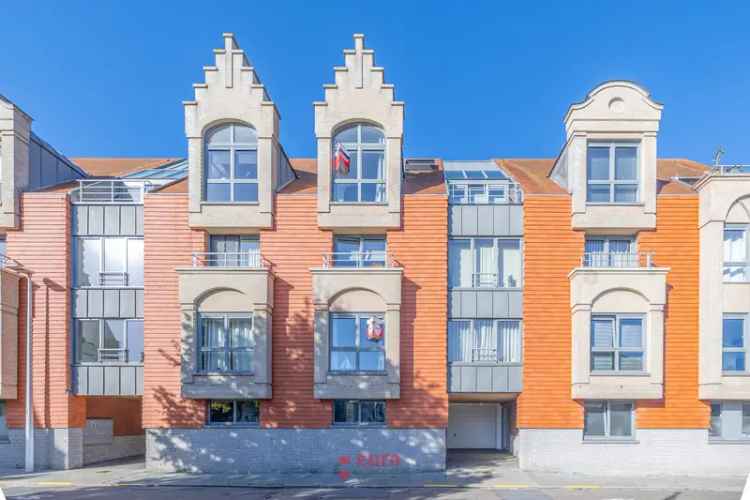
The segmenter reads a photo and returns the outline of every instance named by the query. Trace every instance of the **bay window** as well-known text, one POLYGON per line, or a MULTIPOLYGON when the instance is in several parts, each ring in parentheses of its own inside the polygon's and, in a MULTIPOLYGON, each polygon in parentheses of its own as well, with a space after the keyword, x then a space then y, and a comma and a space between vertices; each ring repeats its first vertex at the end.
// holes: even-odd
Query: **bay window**
POLYGON ((745 315, 725 315, 723 319, 722 344, 722 370, 727 373, 746 373, 748 369, 746 361, 748 341, 747 323, 745 315))
POLYGON ((260 404, 258 400, 208 400, 207 421, 208 425, 255 425, 259 423, 260 404))
POLYGON ((333 406, 333 421, 334 425, 376 426, 385 424, 385 401, 381 400, 335 400, 333 406))
POLYGON ((143 320, 137 319, 77 319, 74 324, 76 339, 76 362, 81 363, 143 363, 144 337, 143 320))
POLYGON ((587 203, 634 203, 639 201, 639 148, 637 144, 619 143, 589 143, 587 150, 587 203))
POLYGON ((454 288, 521 288, 522 264, 521 239, 495 238, 454 238, 449 241, 449 287, 454 288))
POLYGON ((330 372, 385 372, 385 326, 383 314, 359 313, 331 313, 330 318, 330 372))
POLYGON ((143 266, 143 238, 117 237, 74 237, 75 268, 74 279, 74 287, 142 287, 144 275, 143 266))
POLYGON ((337 132, 332 141, 332 201, 347 203, 386 203, 385 168, 385 137, 381 129, 369 124, 360 123, 351 125, 337 132))
POLYGON ((448 324, 449 348, 449 362, 460 362, 521 363, 521 320, 507 319, 497 320, 483 319, 467 320, 450 320, 448 324))
POLYGON ((199 317, 198 356, 198 371, 202 373, 252 373, 252 356, 254 351, 255 343, 252 332, 253 318, 251 313, 201 313, 199 317))
POLYGON ((643 372, 645 366, 644 317, 637 315, 593 315, 591 321, 591 372, 643 372))
POLYGON ((748 234, 748 226, 741 224, 727 224, 724 230, 724 252, 723 273, 724 281, 729 282, 747 282, 750 278, 750 254, 748 234))
POLYGON ((584 439, 603 439, 610 438, 615 439, 632 438, 634 431, 633 403, 629 402, 601 401, 586 401, 584 405, 584 439))
POLYGON ((254 203, 258 200, 257 132, 251 126, 234 123, 230 123, 217 126, 206 133, 205 148, 205 165, 204 169, 205 181, 204 189, 206 202, 254 203))

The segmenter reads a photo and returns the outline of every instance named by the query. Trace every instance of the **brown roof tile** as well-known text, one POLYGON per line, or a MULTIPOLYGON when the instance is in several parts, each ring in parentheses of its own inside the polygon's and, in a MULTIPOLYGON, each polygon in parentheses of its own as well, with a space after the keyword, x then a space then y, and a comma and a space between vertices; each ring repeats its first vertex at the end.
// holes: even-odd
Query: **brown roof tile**
POLYGON ((78 157, 69 159, 82 168, 90 175, 96 177, 118 177, 151 168, 162 166, 183 159, 175 157, 143 157, 139 158, 125 157, 78 157))

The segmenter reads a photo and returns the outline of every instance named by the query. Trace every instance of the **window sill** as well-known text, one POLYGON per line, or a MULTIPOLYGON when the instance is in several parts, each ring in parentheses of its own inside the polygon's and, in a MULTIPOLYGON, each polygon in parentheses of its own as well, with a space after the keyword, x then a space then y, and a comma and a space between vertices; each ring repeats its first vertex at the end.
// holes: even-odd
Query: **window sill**
POLYGON ((750 280, 743 280, 741 281, 722 281, 723 284, 734 285, 745 285, 750 284, 750 280))
POLYGON ((646 205, 642 202, 621 202, 623 203, 617 202, 591 202, 587 201, 586 204, 588 206, 600 206, 607 207, 605 206, 620 207, 626 207, 630 206, 637 207, 642 207, 646 205))
POLYGON ((521 291, 524 289, 521 287, 449 287, 449 290, 462 291, 521 291))
POLYGON ((200 205, 215 206, 259 206, 259 201, 251 202, 220 202, 202 201, 200 205))
POLYGON ((360 424, 338 423, 333 423, 331 428, 342 429, 382 429, 387 428, 387 424, 383 423, 371 424, 360 424))
POLYGON ((341 206, 388 206, 388 201, 382 202, 348 202, 334 201, 330 201, 330 205, 341 206))
POLYGON ((716 437, 709 437, 708 442, 709 445, 750 445, 750 437, 745 439, 724 439, 716 437))
POLYGON ((450 361, 447 363, 451 366, 473 366, 477 367, 481 366, 502 367, 522 367, 524 363, 518 362, 505 362, 499 361, 495 362, 491 361, 476 361, 472 362, 468 361, 450 361))
POLYGON ((193 373, 193 377, 217 377, 215 376, 230 377, 238 376, 247 377, 251 377, 255 374, 252 372, 197 372, 193 373))
POLYGON ((387 376, 387 372, 383 371, 328 371, 328 376, 387 376))
POLYGON ((259 429, 260 427, 259 423, 244 423, 240 424, 224 423, 208 423, 204 425, 204 428, 211 429, 259 429))
POLYGON ((590 371, 590 376, 595 377, 599 376, 608 377, 616 377, 620 376, 629 377, 648 377, 651 375, 647 372, 637 371, 639 372, 631 371, 632 372, 624 371, 590 371))
POLYGON ((735 371, 722 371, 722 376, 725 377, 750 377, 750 372, 744 371, 745 372, 735 371))
POLYGON ((631 438, 585 438, 582 440, 582 444, 605 445, 618 444, 629 445, 633 445, 641 443, 637 439, 631 438))

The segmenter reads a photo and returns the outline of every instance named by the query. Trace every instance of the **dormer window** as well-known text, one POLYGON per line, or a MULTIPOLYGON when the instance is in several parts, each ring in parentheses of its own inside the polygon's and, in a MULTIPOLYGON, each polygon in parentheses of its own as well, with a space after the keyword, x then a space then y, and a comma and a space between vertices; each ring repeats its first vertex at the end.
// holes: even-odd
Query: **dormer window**
POLYGON ((205 142, 205 201, 223 203, 258 203, 258 196, 257 134, 254 128, 246 125, 235 123, 216 126, 207 132, 205 142))
POLYGON ((331 192, 332 201, 344 203, 386 203, 385 174, 385 137, 383 131, 378 127, 368 124, 360 123, 348 126, 335 134, 332 143, 332 174, 333 188, 331 192))
POLYGON ((587 150, 587 203, 639 203, 639 179, 638 144, 629 143, 589 143, 587 150))

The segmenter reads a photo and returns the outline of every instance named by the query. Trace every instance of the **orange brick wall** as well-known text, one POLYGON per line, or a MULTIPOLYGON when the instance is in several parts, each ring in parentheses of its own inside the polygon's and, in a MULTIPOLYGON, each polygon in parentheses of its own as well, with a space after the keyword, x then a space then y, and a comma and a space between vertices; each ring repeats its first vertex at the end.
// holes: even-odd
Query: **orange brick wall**
MULTIPOLYGON (((70 233, 71 218, 67 195, 63 193, 24 193, 21 200, 22 226, 19 231, 9 231, 7 235, 7 253, 33 272, 33 378, 34 418, 36 427, 51 428, 82 427, 85 423, 85 403, 83 398, 70 395, 71 384, 69 319, 70 315, 70 286, 71 266, 70 233)), ((19 377, 19 399, 7 402, 9 427, 22 427, 24 422, 25 380, 26 282, 24 278, 19 289, 19 377)))
POLYGON ((180 335, 181 315, 178 296, 178 278, 175 268, 192 266, 191 255, 193 251, 203 251, 205 247, 205 235, 201 232, 191 230, 188 225, 188 197, 183 194, 151 194, 144 197, 144 371, 143 424, 144 428, 173 427, 197 427, 202 425, 205 419, 205 406, 199 401, 182 399, 180 395, 180 335))
POLYGON ((581 406, 571 399, 571 317, 568 273, 579 264, 584 245, 584 234, 571 230, 571 205, 569 196, 541 196, 527 195, 524 204, 524 305, 523 391, 517 401, 517 427, 522 428, 582 428, 583 415, 581 406))
POLYGON ((85 397, 86 405, 86 412, 87 418, 109 418, 113 419, 113 434, 116 436, 139 435, 143 435, 142 419, 141 398, 107 397, 85 397))
POLYGON ((392 427, 447 427, 448 412, 447 375, 447 250, 448 243, 447 197, 438 195, 405 195, 403 202, 402 230, 388 232, 388 251, 404 268, 402 287, 400 363, 400 382, 401 398, 388 403, 388 420, 392 427))
POLYGON ((637 406, 637 425, 641 428, 708 428, 710 409, 706 404, 698 400, 699 312, 699 236, 698 223, 699 201, 697 196, 659 196, 657 203, 657 231, 645 232, 639 236, 638 246, 640 251, 652 251, 657 265, 670 268, 667 278, 667 306, 665 310, 665 336, 664 400, 656 402, 639 402, 637 406))

